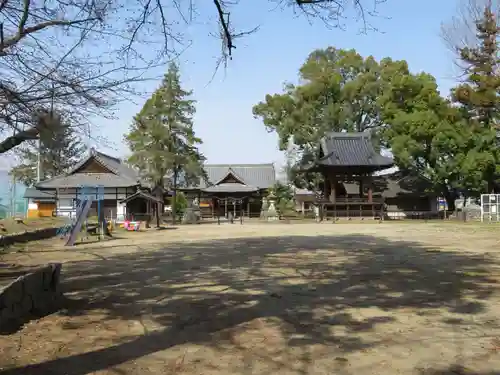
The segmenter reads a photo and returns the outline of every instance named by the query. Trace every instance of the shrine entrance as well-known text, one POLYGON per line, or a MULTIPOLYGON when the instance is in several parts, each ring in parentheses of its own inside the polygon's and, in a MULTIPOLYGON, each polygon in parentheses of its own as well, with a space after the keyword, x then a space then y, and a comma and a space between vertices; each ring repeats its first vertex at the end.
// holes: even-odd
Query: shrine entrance
POLYGON ((235 219, 241 216, 245 216, 248 199, 247 197, 213 197, 213 203, 215 216, 222 217, 228 217, 230 213, 235 219))
POLYGON ((244 205, 244 201, 249 199, 241 197, 239 198, 233 197, 213 197, 215 215, 217 218, 218 225, 221 223, 221 218, 231 223, 238 221, 242 224, 243 222, 243 218, 245 215, 244 205))

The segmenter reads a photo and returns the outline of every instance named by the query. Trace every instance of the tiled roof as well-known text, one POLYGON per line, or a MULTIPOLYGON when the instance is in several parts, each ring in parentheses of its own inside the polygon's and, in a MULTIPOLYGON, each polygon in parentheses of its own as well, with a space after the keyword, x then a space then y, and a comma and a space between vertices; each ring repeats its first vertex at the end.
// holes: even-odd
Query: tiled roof
POLYGON ((25 191, 23 197, 27 199, 36 199, 51 200, 55 200, 55 192, 49 191, 41 191, 33 187, 27 187, 25 191))
POLYGON ((81 186, 92 186, 115 187, 127 187, 139 185, 138 183, 130 179, 110 173, 74 173, 76 174, 58 177, 40 183, 36 186, 41 189, 69 188, 73 188, 81 186))
POLYGON ((255 192, 259 190, 259 188, 252 186, 236 183, 223 183, 216 185, 210 186, 201 190, 208 193, 226 193, 247 192, 255 192))
POLYGON ((123 163, 120 159, 112 157, 103 153, 94 150, 96 160, 97 160, 106 167, 118 175, 129 178, 136 181, 140 178, 139 172, 131 167, 130 167, 123 163))
POLYGON ((314 196, 315 194, 314 192, 307 189, 297 188, 294 189, 294 194, 297 195, 309 195, 314 196))
POLYGON ((120 203, 125 203, 133 200, 137 198, 137 197, 141 197, 153 202, 163 203, 163 201, 141 190, 138 190, 137 192, 131 195, 120 201, 120 203))
POLYGON ((406 175, 401 172, 395 172, 395 173, 388 175, 374 177, 374 191, 375 195, 379 194, 385 198, 394 198, 402 195, 423 196, 431 196, 436 195, 431 192, 432 186, 431 182, 422 176, 406 175))
POLYGON ((141 180, 137 171, 121 162, 120 159, 115 158, 92 149, 88 155, 78 163, 68 172, 64 174, 39 183, 35 186, 40 189, 68 188, 73 187, 77 187, 83 185, 101 185, 105 187, 124 187, 135 186, 139 184, 141 180), (78 170, 86 164, 92 158, 113 173, 79 173, 78 170))
POLYGON ((369 133, 347 133, 331 132, 319 142, 324 156, 316 163, 323 165, 345 167, 357 166, 368 167, 382 167, 387 168, 391 167, 394 163, 392 159, 379 154, 374 150, 369 133))
MULTIPOLYGON (((241 181, 244 184, 259 189, 265 189, 270 187, 276 183, 276 172, 273 164, 206 164, 204 168, 207 174, 209 185, 213 185, 223 180, 227 176, 231 174, 237 179, 241 181)), ((204 183, 200 184, 200 188, 205 188, 208 186, 204 183)))
MULTIPOLYGON (((373 191, 375 196, 380 196, 386 198, 393 198, 404 195, 407 196, 432 196, 432 192, 428 192, 432 187, 431 183, 423 177, 420 176, 406 175, 399 171, 394 173, 386 175, 373 177, 373 191)), ((350 183, 343 183, 348 195, 357 195, 359 192, 359 183, 352 182, 350 183)))

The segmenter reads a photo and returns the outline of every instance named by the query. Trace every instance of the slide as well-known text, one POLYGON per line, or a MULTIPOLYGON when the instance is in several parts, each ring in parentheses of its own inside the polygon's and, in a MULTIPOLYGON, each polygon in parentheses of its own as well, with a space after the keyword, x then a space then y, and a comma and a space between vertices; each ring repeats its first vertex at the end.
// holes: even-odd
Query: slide
POLYGON ((79 200, 77 201, 76 210, 76 217, 78 217, 80 213, 82 208, 85 201, 83 200, 79 200))
POLYGON ((81 208, 78 212, 76 221, 71 231, 68 239, 66 243, 66 246, 73 246, 75 243, 77 236, 80 232, 84 221, 87 216, 92 204, 92 199, 87 199, 89 200, 84 200, 81 204, 81 208))

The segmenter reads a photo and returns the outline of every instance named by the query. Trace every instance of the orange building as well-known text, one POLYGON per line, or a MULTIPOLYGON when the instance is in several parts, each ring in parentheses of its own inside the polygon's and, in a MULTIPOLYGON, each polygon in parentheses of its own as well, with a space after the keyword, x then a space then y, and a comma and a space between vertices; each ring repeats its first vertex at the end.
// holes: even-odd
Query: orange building
POLYGON ((55 193, 48 191, 41 191, 34 188, 27 188, 24 195, 24 199, 28 199, 28 207, 27 216, 28 218, 51 217, 55 215, 56 206, 56 202, 55 193))

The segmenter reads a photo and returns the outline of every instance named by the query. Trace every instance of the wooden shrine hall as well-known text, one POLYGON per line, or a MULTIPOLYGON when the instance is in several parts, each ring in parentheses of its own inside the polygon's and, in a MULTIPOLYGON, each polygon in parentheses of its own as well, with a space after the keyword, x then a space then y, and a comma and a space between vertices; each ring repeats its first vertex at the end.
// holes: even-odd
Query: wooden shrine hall
POLYGON ((323 183, 319 187, 323 195, 317 198, 317 203, 320 207, 320 215, 322 219, 343 217, 352 218, 356 217, 367 218, 383 218, 384 204, 383 198, 374 197, 373 173, 382 170, 392 167, 394 163, 392 159, 381 155, 375 151, 369 132, 349 133, 332 132, 327 134, 320 142, 318 159, 306 168, 305 172, 320 172, 323 177, 323 183), (352 189, 347 190, 343 183, 356 184, 359 188, 357 192, 353 192, 352 189))

